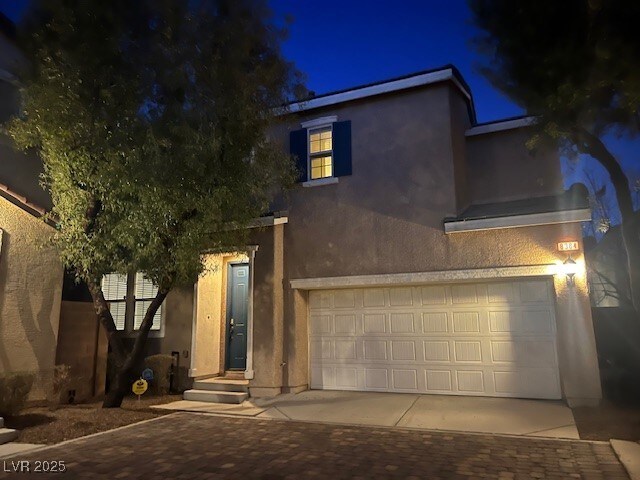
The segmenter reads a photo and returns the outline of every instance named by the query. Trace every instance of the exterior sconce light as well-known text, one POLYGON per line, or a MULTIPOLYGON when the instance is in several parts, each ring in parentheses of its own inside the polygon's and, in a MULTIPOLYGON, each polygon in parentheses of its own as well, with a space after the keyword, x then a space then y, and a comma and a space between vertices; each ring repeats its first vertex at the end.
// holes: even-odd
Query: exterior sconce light
POLYGON ((571 252, 579 251, 579 243, 576 241, 564 241, 557 244, 558 251, 568 253, 566 260, 562 264, 561 269, 561 273, 565 274, 567 278, 567 285, 572 287, 575 283, 575 276, 578 272, 578 265, 576 261, 571 257, 571 252))
POLYGON ((567 278, 567 285, 572 286, 576 283, 574 278, 577 272, 577 264, 575 260, 574 261, 570 254, 567 259, 563 263, 563 270, 567 278))

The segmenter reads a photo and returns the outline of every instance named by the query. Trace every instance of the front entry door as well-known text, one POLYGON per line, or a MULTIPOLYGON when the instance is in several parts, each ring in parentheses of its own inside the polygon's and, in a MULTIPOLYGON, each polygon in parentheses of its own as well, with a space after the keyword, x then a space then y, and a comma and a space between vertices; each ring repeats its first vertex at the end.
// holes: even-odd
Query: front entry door
POLYGON ((227 342, 226 351, 227 369, 232 370, 245 370, 246 366, 247 338, 246 340, 247 328, 249 281, 249 264, 234 264, 230 265, 227 283, 227 316, 226 320, 227 332, 227 342))

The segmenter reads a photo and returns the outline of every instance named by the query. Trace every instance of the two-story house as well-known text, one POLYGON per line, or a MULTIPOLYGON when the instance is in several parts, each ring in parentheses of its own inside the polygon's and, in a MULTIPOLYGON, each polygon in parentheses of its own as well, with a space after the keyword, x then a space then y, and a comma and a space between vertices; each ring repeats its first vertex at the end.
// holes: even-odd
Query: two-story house
MULTIPOLYGON (((591 218, 585 193, 579 186, 565 193, 556 151, 529 151, 526 146, 532 120, 527 117, 477 125, 471 91, 454 67, 448 67, 311 98, 283 109, 270 135, 295 157, 300 175, 298 184, 275 204, 272 213, 254 221, 250 243, 244 251, 203 255, 208 268, 192 288, 172 291, 158 314, 148 344, 148 353, 176 354, 186 377, 197 380, 185 399, 241 401, 247 391, 254 396, 322 389, 564 399, 571 405, 593 404, 601 397, 596 348, 587 291, 580 222, 591 218)), ((86 397, 103 391, 106 348, 90 304, 63 293, 61 263, 45 242, 54 229, 37 218, 51 205, 48 196, 36 186, 42 166, 37 157, 17 154, 6 139, 0 141, 0 372, 35 371, 42 377, 31 399, 44 399, 55 363, 71 363, 91 384, 74 387, 86 397)), ((106 276, 103 286, 117 326, 126 336, 135 333, 146 301, 154 295, 154 287, 142 275, 106 276)), ((0 86, 13 96, 16 89, 11 65, 0 64, 0 86)), ((12 103, 1 119, 15 113, 17 106, 12 103)), ((16 50, 4 36, 4 52, 16 50)))
MULTIPOLYGON (((571 405, 594 404, 601 396, 597 357, 586 282, 580 222, 591 218, 585 190, 578 185, 564 192, 557 151, 529 151, 524 144, 531 134, 531 117, 477 124, 470 89, 453 66, 320 96, 289 105, 271 134, 298 159, 299 183, 274 209, 275 214, 259 219, 246 252, 207 256, 207 262, 218 267, 201 276, 188 300, 193 302, 190 344, 184 343, 191 355, 189 375, 197 380, 212 376, 244 378, 252 396, 321 389, 563 399, 571 405)), ((198 380, 184 398, 206 400, 212 385, 198 380)))

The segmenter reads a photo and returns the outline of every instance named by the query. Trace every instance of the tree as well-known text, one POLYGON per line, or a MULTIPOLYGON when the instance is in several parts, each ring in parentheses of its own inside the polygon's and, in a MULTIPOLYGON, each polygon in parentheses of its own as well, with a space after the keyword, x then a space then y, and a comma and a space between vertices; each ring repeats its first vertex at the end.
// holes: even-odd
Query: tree
POLYGON ((247 222, 265 212, 274 193, 294 179, 290 157, 265 137, 274 107, 284 104, 299 85, 299 76, 278 50, 284 32, 272 24, 265 2, 253 0, 162 0, 125 1, 43 0, 34 5, 22 30, 23 45, 32 60, 32 69, 23 76, 23 113, 8 125, 9 132, 21 148, 36 148, 45 164, 44 185, 50 190, 54 205, 51 215, 58 224, 54 239, 64 264, 89 286, 95 309, 119 368, 115 383, 106 396, 103 407, 119 407, 136 367, 141 362, 154 315, 171 289, 178 285, 192 285, 203 268, 200 256, 204 250, 230 251, 245 245, 247 222), (145 314, 131 351, 126 350, 116 328, 101 288, 101 277, 109 273, 143 272, 159 290, 145 314))
POLYGON ((557 144, 569 155, 586 154, 597 160, 606 170, 614 187, 621 218, 622 237, 627 257, 628 274, 634 308, 640 313, 640 213, 634 209, 630 182, 619 161, 611 152, 603 139, 608 134, 636 137, 640 131, 640 40, 637 30, 640 19, 640 2, 623 0, 543 0, 532 2, 505 0, 469 0, 474 22, 481 32, 476 39, 476 46, 486 58, 481 70, 493 84, 538 119, 537 132, 530 145, 549 140, 557 144))

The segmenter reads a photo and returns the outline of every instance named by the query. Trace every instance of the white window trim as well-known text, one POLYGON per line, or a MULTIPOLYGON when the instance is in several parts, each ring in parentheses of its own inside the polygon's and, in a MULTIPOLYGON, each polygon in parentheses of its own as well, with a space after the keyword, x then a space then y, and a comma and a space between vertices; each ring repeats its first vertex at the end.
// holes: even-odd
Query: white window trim
POLYGON ((339 178, 334 176, 311 180, 302 183, 302 186, 307 188, 310 187, 315 187, 319 186, 335 184, 339 183, 339 178))
POLYGON ((331 116, 327 116, 314 119, 301 123, 301 128, 313 128, 326 126, 331 124, 337 122, 338 118, 336 115, 331 116))
MULTIPOLYGON (((307 184, 312 183, 312 185, 305 185, 308 186, 319 186, 327 183, 318 184, 317 181, 328 179, 337 178, 334 176, 335 162, 333 143, 334 142, 333 133, 333 121, 329 123, 318 123, 311 128, 307 126, 307 133, 306 131, 307 139, 307 182, 302 182, 307 184), (322 177, 318 179, 311 179, 311 166, 310 137, 312 130, 320 130, 324 128, 330 128, 331 134, 332 147, 330 151, 331 161, 331 176, 327 177, 322 177)), ((329 119, 337 119, 336 115, 331 117, 324 117, 316 120, 319 121, 329 119)), ((315 155, 325 154, 329 151, 317 152, 315 155)), ((328 182, 332 184, 337 182, 328 182)), ((304 122, 307 124, 311 122, 304 122)))

